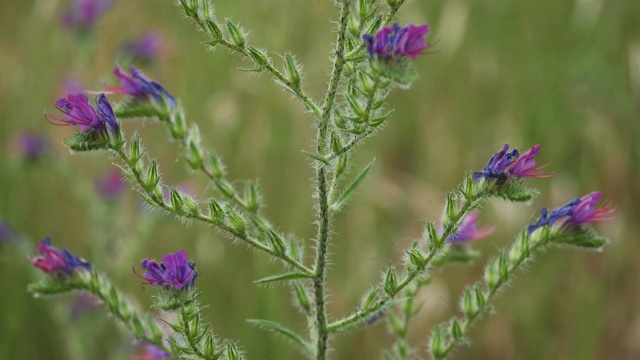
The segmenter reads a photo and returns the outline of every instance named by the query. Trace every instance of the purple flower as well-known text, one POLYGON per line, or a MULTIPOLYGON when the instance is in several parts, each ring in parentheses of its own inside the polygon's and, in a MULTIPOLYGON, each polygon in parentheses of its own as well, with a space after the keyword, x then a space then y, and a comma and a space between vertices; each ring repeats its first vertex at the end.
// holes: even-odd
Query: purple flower
POLYGON ((22 132, 17 135, 15 139, 15 147, 17 151, 21 156, 30 160, 36 160, 46 155, 49 151, 49 144, 46 138, 40 135, 34 133, 28 132, 22 132))
POLYGON ((0 243, 6 242, 6 241, 10 240, 13 236, 13 232, 11 228, 5 223, 2 221, 0 221, 0 243))
POLYGON ((60 93, 67 94, 76 94, 81 93, 86 90, 81 81, 74 75, 68 74, 62 81, 59 88, 60 93))
POLYGON ((509 152, 509 145, 506 143, 501 151, 493 155, 482 171, 474 172, 472 176, 474 180, 479 181, 481 178, 490 179, 506 180, 511 177, 525 178, 540 177, 549 177, 555 174, 542 174, 537 171, 547 167, 550 163, 540 166, 535 166, 535 157, 540 149, 540 145, 536 145, 521 155, 516 148, 509 152))
POLYGON ((163 55, 166 51, 166 44, 164 39, 158 32, 150 32, 139 38, 124 45, 123 49, 123 53, 137 60, 144 62, 150 62, 163 55))
POLYGON ((172 107, 174 107, 176 103, 174 98, 163 86, 156 82, 150 80, 139 70, 131 65, 128 74, 122 71, 119 67, 114 69, 114 74, 119 78, 121 83, 120 87, 110 87, 109 90, 114 93, 129 95, 139 100, 143 100, 152 99, 159 102, 166 102, 172 107))
POLYGON ((456 233, 448 236, 446 241, 451 243, 455 245, 459 245, 465 242, 468 242, 480 239, 489 236, 494 230, 494 228, 489 226, 485 226, 479 229, 477 225, 478 212, 475 211, 468 214, 463 220, 458 228, 456 233))
POLYGON ((92 27, 96 23, 100 16, 105 13, 111 5, 111 0, 74 0, 71 6, 63 13, 62 20, 63 24, 68 28, 74 30, 86 30, 92 27))
POLYGON ((70 253, 67 249, 61 250, 51 245, 51 239, 47 237, 38 245, 37 249, 42 255, 30 260, 32 264, 48 274, 64 272, 68 275, 74 270, 79 267, 83 267, 87 270, 91 270, 91 265, 86 261, 70 253))
POLYGON ((519 177, 533 178, 534 177, 544 178, 553 176, 556 174, 543 174, 536 172, 548 166, 550 162, 546 164, 540 166, 536 166, 535 162, 535 158, 540 149, 540 145, 535 145, 529 150, 518 157, 509 168, 508 171, 509 175, 519 177))
POLYGON ((115 199, 121 196, 124 190, 124 182, 121 173, 117 170, 113 169, 109 171, 105 177, 96 182, 96 190, 103 198, 108 199, 115 199))
POLYGON ((564 227, 572 227, 577 225, 610 220, 616 218, 612 214, 616 209, 606 205, 596 208, 595 205, 601 198, 601 192, 592 192, 580 198, 578 198, 554 210, 549 213, 547 209, 542 209, 540 218, 533 224, 528 227, 528 233, 531 233, 537 229, 544 226, 551 226, 557 223, 564 227))
POLYGON ((134 359, 145 360, 154 360, 167 359, 172 357, 172 355, 161 348, 154 345, 150 343, 145 341, 141 341, 140 345, 142 349, 142 353, 134 357, 134 359))
POLYGON ((90 105, 87 97, 82 94, 71 94, 56 101, 55 106, 64 116, 55 115, 49 111, 45 111, 45 115, 51 124, 61 126, 79 126, 83 133, 91 129, 100 132, 105 130, 108 124, 110 130, 115 131, 118 125, 115 115, 104 93, 101 93, 96 100, 97 105, 95 109, 90 105))
POLYGON ((366 34, 362 37, 367 45, 367 50, 372 60, 376 56, 382 59, 387 60, 393 58, 409 57, 415 60, 428 46, 424 37, 428 32, 429 28, 428 24, 416 26, 410 24, 402 28, 397 22, 392 28, 386 27, 378 31, 374 36, 366 34))
POLYGON ((167 288, 172 287, 176 290, 181 290, 184 286, 188 285, 193 288, 197 273, 193 262, 187 261, 188 257, 187 253, 182 249, 173 254, 167 254, 163 256, 163 262, 159 263, 152 260, 144 259, 141 264, 141 267, 146 270, 144 275, 135 274, 145 280, 147 284, 154 286, 159 285, 167 288))

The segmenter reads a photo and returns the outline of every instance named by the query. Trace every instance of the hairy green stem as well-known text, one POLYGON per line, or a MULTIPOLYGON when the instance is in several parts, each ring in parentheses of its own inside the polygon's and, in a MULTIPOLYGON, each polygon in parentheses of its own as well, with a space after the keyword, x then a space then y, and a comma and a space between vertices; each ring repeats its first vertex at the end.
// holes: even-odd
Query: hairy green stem
MULTIPOLYGON (((439 360, 445 358, 455 345, 463 341, 464 336, 469 329, 473 321, 483 312, 490 308, 490 302, 499 289, 507 282, 511 274, 520 268, 523 263, 528 259, 532 257, 533 253, 541 247, 547 244, 547 240, 539 238, 535 241, 531 241, 532 245, 529 247, 529 251, 523 252, 516 261, 510 262, 506 276, 501 276, 498 282, 494 286, 489 288, 489 291, 486 295, 486 301, 478 307, 478 309, 470 316, 465 316, 465 320, 461 325, 461 333, 462 337, 458 340, 452 340, 448 342, 440 356, 434 358, 439 360)), ((481 281, 477 284, 480 285, 481 281)))
MULTIPOLYGON (((324 164, 316 164, 316 179, 318 202, 318 209, 317 220, 318 224, 317 237, 317 246, 315 266, 315 276, 313 280, 315 311, 316 354, 318 360, 326 359, 328 335, 325 297, 327 248, 329 241, 330 218, 328 189, 326 168, 324 164)), ((341 5, 339 25, 335 50, 334 64, 328 88, 322 110, 322 117, 318 123, 317 144, 317 151, 320 155, 325 153, 327 144, 327 132, 335 101, 338 86, 340 82, 344 65, 344 48, 346 37, 347 20, 350 10, 351 0, 346 0, 341 5)))
MULTIPOLYGON (((376 302, 375 305, 366 309, 360 309, 354 313, 344 318, 328 324, 327 329, 330 332, 336 332, 352 324, 357 323, 377 313, 395 296, 426 270, 433 259, 444 248, 445 240, 448 236, 455 233, 460 223, 456 221, 448 224, 443 231, 438 241, 443 247, 430 250, 425 262, 426 264, 423 270, 409 272, 396 287, 396 293, 392 295, 387 294, 376 302)), ((477 193, 473 196, 466 200, 456 214, 456 219, 462 219, 470 212, 477 208, 485 195, 481 193, 477 193)))
POLYGON ((109 148, 116 157, 120 159, 126 164, 127 168, 134 176, 139 186, 146 195, 155 201, 155 204, 165 210, 173 213, 181 217, 192 218, 215 226, 237 239, 242 241, 251 246, 259 250, 278 258, 307 275, 311 276, 315 273, 303 264, 285 253, 281 253, 259 242, 258 240, 244 232, 240 232, 230 226, 216 221, 210 217, 206 216, 200 212, 196 213, 183 213, 173 207, 162 199, 158 199, 152 191, 145 190, 143 176, 137 168, 129 163, 127 154, 120 148, 110 146, 109 148))

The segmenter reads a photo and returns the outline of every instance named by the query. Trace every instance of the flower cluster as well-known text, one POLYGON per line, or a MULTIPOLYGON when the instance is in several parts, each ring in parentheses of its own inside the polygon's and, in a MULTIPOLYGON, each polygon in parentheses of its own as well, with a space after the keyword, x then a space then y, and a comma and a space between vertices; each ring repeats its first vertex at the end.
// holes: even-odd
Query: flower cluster
POLYGON ((66 249, 61 250, 51 245, 51 239, 47 237, 38 245, 37 249, 42 255, 30 260, 32 264, 48 274, 61 273, 71 274, 73 270, 79 267, 83 267, 87 270, 91 270, 91 265, 87 261, 72 254, 66 249))
POLYGON ((477 240, 488 236, 494 232, 494 228, 490 226, 486 226, 479 228, 477 224, 478 212, 475 211, 468 214, 461 222, 456 233, 448 236, 446 241, 454 245, 459 245, 463 243, 477 240))
POLYGON ((531 233, 537 229, 544 226, 550 226, 558 224, 564 227, 572 227, 581 224, 605 221, 615 218, 612 214, 615 209, 608 206, 603 206, 596 208, 595 205, 601 198, 601 192, 592 192, 580 198, 578 198, 564 205, 549 212, 546 208, 541 210, 541 217, 533 224, 528 227, 528 233, 531 233))
POLYGON ((553 176, 555 174, 543 174, 538 171, 548 166, 550 162, 540 166, 536 166, 535 159, 540 149, 540 145, 536 145, 524 153, 520 155, 517 149, 509 151, 509 145, 506 143, 501 151, 493 155, 482 171, 474 172, 472 176, 477 181, 482 178, 487 179, 494 179, 505 180, 511 177, 528 178, 540 177, 541 178, 553 176))
POLYGON ((151 99, 161 103, 166 102, 170 107, 174 107, 176 104, 175 98, 160 84, 147 78, 142 72, 135 67, 131 66, 129 70, 129 75, 118 67, 114 69, 114 75, 120 79, 120 87, 110 87, 109 89, 111 93, 125 94, 133 97, 139 100, 147 100, 151 99))
POLYGON ((116 116, 109 102, 103 92, 97 98, 95 108, 89 104, 87 96, 80 94, 71 94, 56 101, 55 106, 64 116, 55 115, 48 111, 45 111, 45 115, 51 124, 63 126, 79 126, 82 132, 86 132, 93 129, 97 132, 104 132, 108 127, 110 131, 115 132, 118 127, 116 116))
POLYGON ((97 21, 109 8, 112 2, 111 0, 74 0, 70 8, 63 13, 62 20, 63 24, 68 28, 74 30, 86 30, 92 27, 97 21))
POLYGON ((391 27, 386 27, 380 30, 373 36, 369 34, 364 34, 363 39, 367 45, 367 50, 372 60, 376 56, 380 59, 387 60, 393 58, 409 57, 415 60, 418 55, 422 54, 428 45, 424 37, 427 33, 429 28, 428 24, 416 26, 411 24, 403 27, 396 23, 391 27))
POLYGON ((172 287, 176 290, 181 290, 184 286, 188 285, 193 288, 197 273, 193 262, 187 261, 188 257, 187 253, 183 249, 176 252, 177 253, 164 255, 161 263, 152 260, 144 259, 141 264, 141 267, 146 270, 145 275, 140 275, 136 273, 136 275, 145 280, 146 284, 163 286, 168 288, 172 287))

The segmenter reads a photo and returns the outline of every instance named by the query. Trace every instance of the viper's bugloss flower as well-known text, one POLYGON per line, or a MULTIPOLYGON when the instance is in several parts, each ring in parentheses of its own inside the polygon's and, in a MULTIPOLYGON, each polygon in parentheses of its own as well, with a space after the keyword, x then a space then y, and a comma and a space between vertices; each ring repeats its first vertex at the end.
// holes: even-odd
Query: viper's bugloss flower
POLYGON ((161 263, 152 260, 144 259, 141 264, 141 267, 146 270, 145 275, 140 275, 136 273, 136 275, 145 280, 147 284, 154 286, 158 285, 179 290, 188 285, 193 288, 197 273, 193 262, 187 261, 188 257, 187 253, 183 249, 176 252, 177 253, 164 255, 161 263))
POLYGON ((97 97, 96 104, 96 108, 89 104, 88 98, 83 94, 71 94, 56 101, 55 106, 64 116, 57 115, 45 110, 45 115, 48 121, 53 125, 66 126, 76 126, 80 127, 81 131, 85 132, 91 129, 100 132, 106 130, 107 126, 112 131, 116 131, 118 124, 114 112, 109 102, 103 92, 97 97))
POLYGON ((167 102, 172 108, 176 103, 175 98, 160 84, 147 78, 142 72, 135 67, 131 66, 129 69, 129 75, 118 67, 114 69, 114 75, 120 79, 120 87, 110 87, 109 90, 114 93, 125 94, 133 97, 139 100, 146 100, 151 99, 160 102, 167 102))
POLYGON ((132 359, 139 360, 156 360, 167 359, 172 357, 172 355, 164 350, 152 344, 145 341, 141 341, 140 346, 142 350, 140 354, 133 356, 132 359))
POLYGON ((29 160, 36 160, 46 155, 50 150, 49 144, 46 138, 40 135, 29 132, 21 132, 15 136, 15 150, 19 156, 23 157, 29 160))
POLYGON ((125 188, 125 184, 123 180, 122 174, 117 169, 112 169, 101 179, 96 182, 95 187, 97 192, 102 198, 109 199, 115 199, 121 196, 125 188))
POLYGON ((491 179, 506 180, 511 177, 525 178, 540 177, 549 177, 555 174, 543 174, 536 172, 546 167, 551 163, 540 166, 536 166, 535 162, 535 158, 540 149, 540 145, 536 145, 521 155, 516 148, 509 151, 509 145, 506 143, 501 151, 493 155, 482 171, 474 172, 472 176, 474 180, 487 179, 491 179))
POLYGON ((612 214, 616 209, 606 205, 596 208, 595 205, 600 199, 602 195, 601 192, 592 192, 580 198, 578 198, 560 207, 555 209, 549 213, 547 209, 542 209, 540 218, 533 224, 528 227, 528 232, 531 233, 540 227, 558 225, 569 228, 577 225, 610 220, 616 218, 612 214))
POLYGON ((380 30, 373 36, 369 34, 364 34, 363 39, 367 45, 367 50, 372 60, 376 56, 380 59, 386 60, 392 58, 410 57, 415 60, 425 49, 429 47, 424 37, 428 32, 429 28, 428 24, 416 26, 411 24, 403 27, 396 23, 393 27, 386 27, 380 30))
POLYGON ((66 249, 61 250, 51 245, 51 239, 47 237, 38 245, 37 249, 42 255, 30 260, 32 264, 48 274, 61 273, 71 274, 73 270, 79 267, 83 267, 87 270, 91 270, 91 265, 87 261, 72 254, 66 249))
POLYGON ((532 178, 537 177, 541 178, 550 177, 555 174, 543 174, 538 171, 548 166, 550 162, 540 166, 536 166, 535 162, 535 158, 540 149, 540 145, 535 145, 529 150, 519 156, 508 169, 509 176, 532 178))
POLYGON ((72 30, 86 30, 94 26, 97 21, 109 8, 112 2, 111 0, 74 0, 70 6, 62 15, 62 21, 65 26, 66 27, 72 30))
POLYGON ((463 243, 473 241, 489 236, 494 230, 494 228, 490 226, 486 226, 479 228, 477 224, 478 212, 475 211, 468 214, 462 221, 456 233, 448 236, 446 241, 455 245, 459 245, 463 243))
POLYGON ((122 49, 122 51, 125 55, 134 59, 135 60, 143 62, 151 62, 162 56, 166 51, 167 46, 164 38, 158 32, 149 32, 141 37, 125 44, 122 49))

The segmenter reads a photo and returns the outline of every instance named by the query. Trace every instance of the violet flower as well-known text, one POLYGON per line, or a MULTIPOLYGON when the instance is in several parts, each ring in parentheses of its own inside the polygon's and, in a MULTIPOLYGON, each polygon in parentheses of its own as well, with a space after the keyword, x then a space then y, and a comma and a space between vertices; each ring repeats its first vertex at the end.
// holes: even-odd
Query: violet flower
POLYGON ((133 359, 146 360, 156 360, 167 359, 172 357, 172 355, 166 351, 150 343, 145 341, 141 341, 140 345, 142 349, 142 353, 135 356, 133 359))
POLYGON ((601 192, 592 192, 580 198, 578 198, 554 210, 549 213, 547 209, 542 209, 540 218, 533 224, 528 227, 528 233, 531 233, 537 229, 544 226, 552 226, 556 224, 565 227, 573 227, 581 224, 585 224, 610 220, 616 218, 612 214, 616 209, 606 205, 596 208, 595 205, 601 198, 601 192))
POLYGON ((38 245, 37 249, 42 255, 30 260, 33 265, 39 268, 47 274, 51 274, 65 272, 68 276, 74 270, 79 267, 83 267, 87 270, 91 270, 91 265, 87 261, 72 254, 66 249, 61 250, 51 245, 51 240, 48 236, 38 245))
POLYGON ((114 69, 114 75, 119 78, 121 83, 120 87, 110 87, 109 91, 113 93, 124 94, 131 96, 139 100, 145 100, 152 99, 159 102, 167 102, 173 108, 176 104, 175 99, 163 86, 156 82, 148 79, 142 72, 135 67, 131 66, 129 70, 130 75, 123 71, 118 67, 114 69))
POLYGON ((96 190, 101 197, 105 199, 115 199, 121 196, 125 189, 125 185, 123 180, 122 175, 119 170, 112 169, 103 178, 96 182, 95 186, 96 190))
POLYGON ((0 243, 6 242, 10 240, 13 236, 13 232, 11 228, 7 224, 0 220, 0 243))
POLYGON ((446 241, 455 245, 459 245, 463 243, 473 241, 489 236, 494 230, 494 228, 490 226, 485 226, 479 229, 477 224, 478 212, 475 211, 468 214, 462 221, 456 233, 448 236, 446 241))
POLYGON ((122 52, 126 55, 136 60, 143 62, 150 62, 162 56, 166 51, 166 44, 164 39, 158 32, 149 32, 141 37, 124 45, 122 52))
POLYGON ((540 145, 535 145, 529 150, 518 157, 513 164, 509 167, 508 172, 510 176, 533 178, 535 177, 544 178, 553 176, 555 174, 544 174, 536 172, 548 166, 551 162, 544 164, 545 165, 536 166, 535 161, 535 157, 540 149, 540 145))
POLYGON ((501 151, 493 155, 485 167, 480 172, 474 172, 472 176, 474 180, 478 181, 483 178, 486 179, 495 179, 504 181, 512 177, 522 178, 545 177, 553 176, 555 174, 543 174, 536 172, 546 167, 550 164, 548 163, 539 167, 535 165, 535 158, 540 149, 540 145, 536 145, 521 155, 516 148, 509 152, 509 145, 506 143, 501 151))
POLYGON ((62 14, 62 21, 65 26, 66 27, 73 30, 86 30, 94 26, 97 21, 109 8, 112 2, 111 0, 73 0, 73 2, 69 8, 62 14))
POLYGON ((87 97, 83 94, 71 94, 56 101, 55 106, 64 116, 57 115, 45 110, 45 115, 47 119, 51 124, 61 126, 79 126, 82 132, 93 130, 100 132, 104 131, 108 126, 111 131, 115 131, 118 127, 118 123, 112 108, 105 95, 101 93, 96 100, 96 108, 90 105, 87 97))
POLYGON ((19 155, 29 160, 36 160, 44 156, 50 151, 49 144, 46 138, 40 135, 34 133, 28 132, 22 132, 17 135, 15 145, 17 151, 19 155))
POLYGON ((367 45, 367 50, 372 60, 376 56, 381 59, 386 60, 393 58, 409 57, 414 60, 427 48, 429 47, 424 37, 428 32, 429 28, 428 24, 416 26, 411 24, 401 28, 396 22, 392 28, 386 27, 378 31, 374 36, 366 34, 362 37, 367 45))
POLYGON ((154 286, 159 285, 168 288, 172 288, 176 290, 180 290, 187 285, 192 289, 197 275, 194 262, 187 261, 188 257, 187 253, 182 249, 173 254, 167 254, 163 256, 163 262, 159 263, 152 260, 144 259, 141 264, 141 267, 146 270, 144 275, 135 274, 147 282, 144 283, 154 286))

